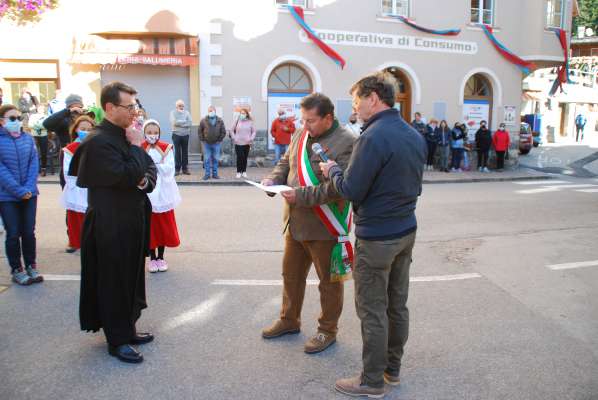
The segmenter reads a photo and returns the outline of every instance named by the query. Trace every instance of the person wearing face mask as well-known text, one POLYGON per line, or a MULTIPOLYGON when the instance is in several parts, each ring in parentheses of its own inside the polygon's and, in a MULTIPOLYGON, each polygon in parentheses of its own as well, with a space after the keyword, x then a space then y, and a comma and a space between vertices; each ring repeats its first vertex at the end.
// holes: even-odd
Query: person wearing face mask
POLYGON ((175 159, 172 145, 159 140, 160 136, 160 126, 157 120, 149 119, 143 124, 144 140, 142 147, 153 160, 158 170, 156 188, 147 195, 151 203, 152 209, 150 229, 150 260, 147 268, 150 273, 163 272, 168 271, 168 265, 164 258, 165 247, 178 247, 180 242, 174 210, 181 200, 178 188, 175 179, 175 159))
MULTIPOLYGON (((49 131, 54 132, 57 136, 60 142, 61 149, 70 143, 70 127, 76 118, 84 114, 86 110, 84 110, 82 97, 76 94, 70 94, 65 101, 66 108, 52 114, 45 119, 43 123, 44 127, 49 131)), ((64 186, 64 183, 61 179, 61 185, 64 186)))
POLYGON ((256 135, 256 130, 252 119, 248 109, 243 107, 240 111, 238 120, 235 123, 230 135, 235 145, 235 150, 237 158, 237 172, 236 177, 238 178, 242 177, 247 178, 246 168, 247 170, 247 163, 250 147, 256 135))
POLYGON ((441 171, 445 172, 449 172, 449 160, 451 137, 451 130, 447 124, 446 120, 442 120, 437 130, 438 145, 440 148, 440 167, 441 171))
POLYGON ((66 249, 66 253, 72 253, 81 248, 81 232, 87 206, 87 189, 77 186, 75 176, 68 175, 69 168, 73 157, 80 144, 95 127, 95 123, 93 119, 88 116, 80 116, 75 121, 70 130, 72 142, 62 149, 62 171, 65 181, 61 199, 62 204, 67 211, 67 225, 68 245, 66 249))
POLYGON ((362 123, 359 121, 356 113, 352 113, 349 119, 348 123, 344 127, 349 130, 353 133, 356 138, 361 134, 362 123))
POLYGON ((504 122, 499 125, 499 130, 496 131, 492 139, 492 143, 494 147, 496 153, 497 163, 497 171, 502 172, 504 168, 505 155, 509 148, 510 144, 510 135, 508 131, 506 131, 504 122))
POLYGON ((432 118, 429 123, 426 127, 426 131, 424 136, 427 144, 428 152, 426 167, 426 170, 430 171, 434 171, 434 162, 436 150, 438 142, 438 134, 439 136, 438 127, 438 122, 436 119, 432 118))
POLYGON ((490 131, 487 127, 486 121, 480 121, 480 127, 476 133, 475 138, 476 145, 478 156, 478 171, 483 172, 489 172, 487 166, 489 153, 492 143, 492 136, 490 131))
POLYGON ((43 281, 43 277, 37 271, 35 226, 38 194, 37 181, 39 168, 38 155, 33 138, 22 131, 22 118, 15 105, 7 104, 0 107, 0 214, 6 231, 5 244, 6 255, 11 269, 12 280, 19 285, 26 285, 43 281), (25 268, 21 262, 21 255, 25 264, 25 268))
POLYGON ((175 175, 179 175, 181 172, 185 175, 190 175, 188 168, 188 147, 189 139, 192 123, 192 118, 190 113, 185 108, 185 104, 182 100, 178 100, 175 105, 176 107, 170 114, 170 120, 172 131, 172 140, 174 145, 175 169, 175 175))
POLYGON ((291 141, 291 137, 295 130, 295 125, 292 119, 287 117, 285 110, 279 107, 278 116, 273 122, 271 128, 271 136, 273 137, 275 150, 275 164, 277 164, 281 158, 286 152, 291 141))
POLYGON ((226 135, 226 130, 224 122, 221 118, 216 115, 216 110, 214 106, 210 106, 208 109, 208 115, 200 122, 199 129, 199 134, 203 149, 204 173, 203 180, 216 179, 220 179, 218 172, 218 163, 220 158, 221 144, 226 135))

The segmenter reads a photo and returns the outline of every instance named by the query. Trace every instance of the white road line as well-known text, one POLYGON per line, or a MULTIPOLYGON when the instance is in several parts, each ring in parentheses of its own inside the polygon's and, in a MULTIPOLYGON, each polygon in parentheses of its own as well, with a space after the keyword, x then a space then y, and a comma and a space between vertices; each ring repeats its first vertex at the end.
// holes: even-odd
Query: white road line
POLYGON ((80 281, 80 275, 72 275, 44 274, 42 273, 44 280, 49 281, 80 281))
POLYGON ((596 189, 582 189, 576 190, 577 192, 590 193, 598 193, 598 188, 594 188, 596 189))
POLYGON ((518 181, 512 182, 518 185, 541 185, 554 184, 558 184, 569 183, 568 181, 556 180, 534 180, 530 181, 518 181))
POLYGON ((552 185, 546 186, 542 188, 523 190, 516 191, 515 193, 522 194, 533 194, 551 192, 559 191, 562 189, 571 189, 582 188, 597 187, 597 185, 589 184, 577 184, 575 185, 552 185))
MULTIPOLYGON (((221 286, 283 286, 283 280, 226 280, 218 279, 220 280, 215 280, 210 284, 221 286)), ((482 275, 475 273, 464 273, 466 274, 427 276, 411 277, 409 282, 426 282, 449 281, 472 279, 482 277, 482 275)), ((319 285, 319 280, 307 280, 307 285, 319 285)))
POLYGON ((553 270, 562 270, 580 268, 596 266, 598 266, 598 259, 593 261, 577 262, 560 264, 548 265, 547 268, 553 270))

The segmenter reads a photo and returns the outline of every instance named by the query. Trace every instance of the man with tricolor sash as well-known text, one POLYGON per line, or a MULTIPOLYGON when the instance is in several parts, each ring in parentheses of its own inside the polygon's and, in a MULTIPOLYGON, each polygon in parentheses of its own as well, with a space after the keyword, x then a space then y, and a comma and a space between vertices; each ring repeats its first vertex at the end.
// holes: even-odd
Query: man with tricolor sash
POLYGON ((261 332, 264 338, 269 339, 300 332, 301 312, 309 269, 313 263, 320 281, 318 287, 320 294, 321 311, 318 321, 318 332, 305 343, 304 352, 311 354, 323 351, 335 342, 338 329, 338 323, 343 307, 343 281, 351 276, 353 250, 348 236, 351 229, 352 215, 349 202, 343 200, 329 180, 324 178, 319 168, 320 156, 311 149, 316 143, 327 156, 335 159, 341 168, 346 167, 350 158, 355 137, 337 121, 334 115, 334 105, 328 97, 315 92, 301 101, 303 128, 294 134, 289 148, 269 176, 262 181, 263 185, 288 185, 294 189, 281 194, 286 200, 284 218, 285 247, 282 265, 283 285, 283 296, 280 318, 261 332))
POLYGON ((423 167, 427 158, 427 146, 424 138, 400 116, 400 112, 394 108, 396 83, 390 76, 380 73, 360 79, 351 89, 354 110, 364 122, 362 133, 355 143, 351 159, 347 168, 341 167, 333 161, 319 164, 323 175, 330 178, 337 191, 345 198, 352 202, 355 220, 356 249, 353 275, 355 284, 355 301, 357 313, 361 321, 363 370, 360 375, 336 381, 335 389, 350 396, 385 397, 385 384, 398 385, 400 381, 399 376, 404 347, 408 337, 409 313, 407 306, 409 283, 409 271, 417 227, 415 212, 417 201, 422 189, 423 167))

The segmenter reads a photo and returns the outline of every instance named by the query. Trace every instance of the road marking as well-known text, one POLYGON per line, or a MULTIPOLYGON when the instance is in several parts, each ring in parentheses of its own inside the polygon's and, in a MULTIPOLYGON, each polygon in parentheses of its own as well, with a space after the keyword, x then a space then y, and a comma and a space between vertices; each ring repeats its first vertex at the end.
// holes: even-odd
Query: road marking
POLYGON ((223 291, 214 295, 210 298, 204 301, 195 307, 169 320, 164 324, 163 329, 165 331, 171 330, 190 323, 199 323, 204 322, 211 318, 215 313, 216 309, 224 300, 226 295, 223 291))
POLYGON ((51 281, 80 281, 80 275, 63 275, 47 274, 43 274, 44 280, 51 281))
POLYGON ((531 181, 520 181, 512 182, 518 185, 541 185, 552 184, 556 184, 571 183, 567 181, 557 180, 535 180, 531 181))
POLYGON ((553 270, 562 270, 580 268, 596 266, 598 266, 598 259, 593 261, 577 262, 560 264, 548 265, 547 268, 553 270))
MULTIPOLYGON (((283 280, 227 280, 219 279, 214 281, 210 284, 220 286, 283 286, 283 280)), ((471 279, 480 278, 483 276, 478 273, 466 273, 464 274, 429 276, 410 277, 410 282, 427 282, 450 281, 471 279)), ((310 279, 306 281, 306 284, 313 286, 319 284, 319 280, 310 279)))
POLYGON ((521 194, 533 194, 551 192, 559 191, 562 189, 573 189, 582 188, 597 187, 597 185, 589 184, 577 184, 575 185, 552 185, 546 186, 542 188, 522 190, 516 191, 516 193, 521 194))
POLYGON ((582 189, 576 190, 577 192, 588 193, 598 193, 598 188, 594 188, 596 189, 582 189))

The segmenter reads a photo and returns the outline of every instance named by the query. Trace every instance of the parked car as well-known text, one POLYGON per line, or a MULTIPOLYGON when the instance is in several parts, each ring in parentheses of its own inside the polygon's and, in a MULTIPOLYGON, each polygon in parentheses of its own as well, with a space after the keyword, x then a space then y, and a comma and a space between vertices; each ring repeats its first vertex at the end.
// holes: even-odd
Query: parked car
POLYGON ((520 126, 519 139, 519 150, 520 154, 528 154, 531 150, 534 145, 534 139, 530 125, 528 123, 522 122, 520 126))

